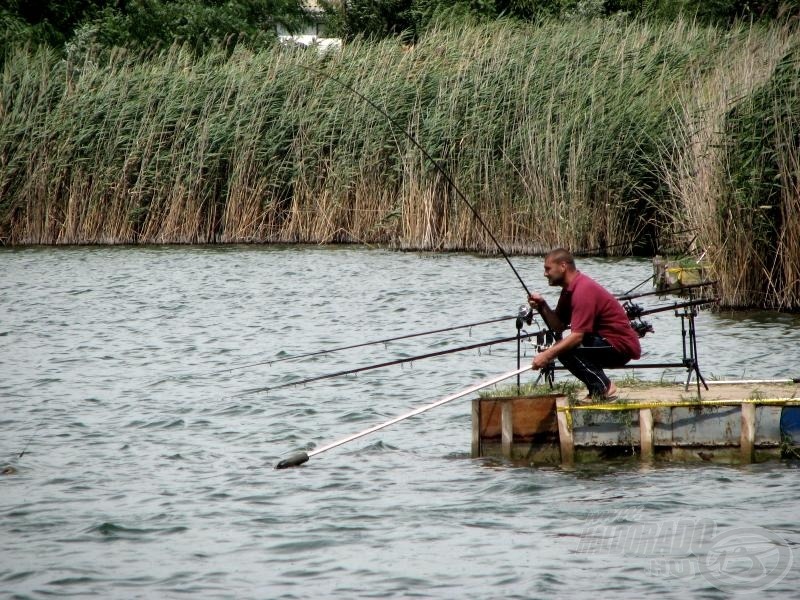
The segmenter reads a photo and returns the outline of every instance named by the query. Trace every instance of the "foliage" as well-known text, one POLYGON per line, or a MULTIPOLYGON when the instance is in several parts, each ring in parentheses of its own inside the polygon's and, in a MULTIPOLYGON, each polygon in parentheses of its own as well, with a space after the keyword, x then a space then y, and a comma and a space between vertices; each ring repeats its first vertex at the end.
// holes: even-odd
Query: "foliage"
POLYGON ((308 17, 299 0, 70 0, 66 2, 38 2, 34 0, 11 0, 8 8, 0 13, 4 23, 11 26, 12 40, 24 39, 35 44, 43 44, 59 48, 70 42, 74 46, 89 43, 105 47, 122 46, 130 48, 164 48, 176 42, 187 44, 198 52, 223 43, 230 44, 245 41, 257 47, 270 43, 275 39, 275 24, 280 23, 290 30, 297 29, 308 17))
POLYGON ((502 18, 526 22, 540 22, 554 18, 566 21, 582 18, 593 18, 614 16, 643 18, 658 22, 669 22, 684 18, 696 20, 701 23, 730 25, 738 19, 755 20, 774 19, 791 10, 791 4, 777 0, 351 0, 341 5, 326 3, 338 26, 332 27, 336 34, 351 40, 359 35, 372 39, 380 39, 393 35, 403 35, 407 38, 416 38, 431 27, 457 23, 474 23, 502 18))

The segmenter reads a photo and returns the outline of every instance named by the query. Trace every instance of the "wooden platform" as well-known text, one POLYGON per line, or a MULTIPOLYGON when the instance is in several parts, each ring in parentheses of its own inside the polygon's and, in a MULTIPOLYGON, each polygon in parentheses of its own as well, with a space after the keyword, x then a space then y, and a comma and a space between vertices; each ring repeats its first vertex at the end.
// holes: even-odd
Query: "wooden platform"
POLYGON ((788 424, 795 428, 800 420, 800 386, 793 384, 750 383, 717 385, 711 382, 708 390, 703 389, 699 400, 694 386, 686 390, 683 385, 619 388, 619 400, 612 403, 580 404, 564 395, 557 394, 528 397, 483 398, 472 401, 472 457, 495 456, 537 464, 570 464, 626 456, 646 460, 700 461, 746 463, 780 458, 788 450, 800 445, 800 431, 794 438, 787 430, 788 424))

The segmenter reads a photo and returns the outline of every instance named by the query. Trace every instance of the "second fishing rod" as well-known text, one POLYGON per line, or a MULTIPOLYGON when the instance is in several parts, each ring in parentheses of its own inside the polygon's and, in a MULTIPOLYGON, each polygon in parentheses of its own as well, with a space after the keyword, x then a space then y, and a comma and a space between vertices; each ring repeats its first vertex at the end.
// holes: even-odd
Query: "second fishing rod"
POLYGON ((323 380, 349 375, 353 375, 364 372, 392 366, 412 363, 430 358, 487 347, 504 343, 526 339, 547 334, 546 329, 531 333, 520 331, 514 336, 504 337, 457 347, 434 351, 414 356, 401 358, 325 374, 271 386, 267 386, 241 391, 237 396, 244 396, 257 393, 266 393, 285 388, 303 385, 323 380))

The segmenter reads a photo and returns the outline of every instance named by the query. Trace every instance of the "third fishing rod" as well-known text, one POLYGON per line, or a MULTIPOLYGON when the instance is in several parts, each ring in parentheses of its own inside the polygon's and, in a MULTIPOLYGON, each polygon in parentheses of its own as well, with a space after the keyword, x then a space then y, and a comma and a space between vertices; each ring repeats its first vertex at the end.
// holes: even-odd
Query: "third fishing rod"
POLYGON ((419 361, 425 359, 489 346, 547 334, 546 330, 529 333, 521 333, 517 335, 480 342, 464 346, 437 351, 415 356, 339 371, 282 384, 251 389, 238 393, 237 396, 244 396, 257 393, 268 392, 284 388, 302 385, 318 381, 377 369, 392 366, 419 361))

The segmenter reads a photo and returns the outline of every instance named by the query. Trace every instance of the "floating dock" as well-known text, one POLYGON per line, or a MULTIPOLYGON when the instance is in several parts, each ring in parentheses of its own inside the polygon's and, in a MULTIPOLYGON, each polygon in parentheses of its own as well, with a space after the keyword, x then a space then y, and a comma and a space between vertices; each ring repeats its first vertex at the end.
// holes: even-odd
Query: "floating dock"
POLYGON ((704 390, 702 399, 682 385, 625 388, 619 387, 619 399, 610 403, 582 404, 562 394, 478 398, 472 401, 472 457, 501 457, 534 465, 560 464, 565 465, 624 457, 636 458, 643 461, 715 462, 737 464, 767 461, 800 454, 800 388, 797 384, 753 383, 729 383, 717 385, 709 381, 709 391, 704 390))

